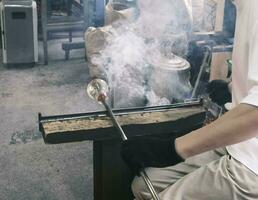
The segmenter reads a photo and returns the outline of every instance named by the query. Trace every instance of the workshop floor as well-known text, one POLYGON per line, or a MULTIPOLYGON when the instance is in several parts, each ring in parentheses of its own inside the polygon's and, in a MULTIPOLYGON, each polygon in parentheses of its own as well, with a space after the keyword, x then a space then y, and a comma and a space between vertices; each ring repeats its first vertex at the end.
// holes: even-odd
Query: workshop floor
MULTIPOLYGON (((71 60, 64 62, 64 54, 61 49, 60 45, 60 41, 51 41, 49 45, 49 57, 50 61, 48 66, 38 65, 33 68, 21 69, 7 69, 0 64, 0 200, 79 200, 93 200, 92 142, 85 142, 56 145, 45 145, 38 130, 37 117, 38 112, 42 112, 43 115, 53 115, 85 112, 89 111, 100 110, 101 107, 89 99, 85 93, 85 85, 88 79, 87 66, 84 59, 84 50, 74 50, 71 54, 71 60)), ((40 48, 40 56, 42 53, 41 46, 40 48)), ((42 56, 39 57, 42 63, 42 56)))

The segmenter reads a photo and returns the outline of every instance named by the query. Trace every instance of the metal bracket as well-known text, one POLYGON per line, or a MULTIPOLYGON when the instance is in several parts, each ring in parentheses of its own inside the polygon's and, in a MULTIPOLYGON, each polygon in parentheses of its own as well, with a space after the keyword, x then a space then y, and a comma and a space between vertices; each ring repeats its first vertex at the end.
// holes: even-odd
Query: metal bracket
POLYGON ((204 122, 204 124, 208 124, 220 117, 223 113, 223 108, 217 104, 212 101, 208 96, 202 96, 203 105, 206 111, 206 118, 204 122))

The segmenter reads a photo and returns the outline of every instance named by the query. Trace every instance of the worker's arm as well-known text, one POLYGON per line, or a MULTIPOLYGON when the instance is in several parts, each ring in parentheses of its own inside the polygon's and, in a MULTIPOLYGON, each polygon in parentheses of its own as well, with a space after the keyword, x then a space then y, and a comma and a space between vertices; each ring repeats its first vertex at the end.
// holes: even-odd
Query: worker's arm
POLYGON ((203 152, 238 143, 249 139, 258 136, 258 107, 246 104, 241 104, 236 107, 212 123, 200 129, 194 131, 188 134, 178 138, 172 138, 164 139, 152 138, 130 139, 122 145, 122 156, 124 160, 135 173, 140 169, 146 167, 162 167, 171 166, 183 161, 185 159, 203 152))
POLYGON ((237 106, 233 109, 217 120, 209 125, 198 130, 192 132, 187 135, 177 138, 175 143, 178 154, 183 158, 187 158, 200 153, 217 148, 238 143, 249 139, 258 136, 258 56, 258 20, 254 27, 252 37, 248 38, 250 39, 249 60, 248 77, 246 82, 242 83, 250 87, 248 94, 242 101, 242 103, 237 106))
POLYGON ((247 95, 239 105, 211 124, 176 139, 175 138, 161 139, 149 138, 139 141, 137 139, 133 139, 128 143, 124 143, 122 146, 122 155, 125 161, 129 166, 131 168, 135 170, 139 170, 139 166, 144 167, 163 167, 176 164, 187 158, 203 152, 215 149, 219 147, 223 147, 241 142, 258 136, 258 56, 258 21, 251 38, 250 43, 248 74, 247 80, 242 80, 244 85, 250 88, 247 95))
POLYGON ((245 104, 240 104, 235 108, 224 115, 214 122, 204 127, 181 137, 177 138, 175 143, 178 154, 185 159, 194 155, 207 151, 221 147, 238 143, 249 139, 258 136, 258 108, 254 106, 245 104))

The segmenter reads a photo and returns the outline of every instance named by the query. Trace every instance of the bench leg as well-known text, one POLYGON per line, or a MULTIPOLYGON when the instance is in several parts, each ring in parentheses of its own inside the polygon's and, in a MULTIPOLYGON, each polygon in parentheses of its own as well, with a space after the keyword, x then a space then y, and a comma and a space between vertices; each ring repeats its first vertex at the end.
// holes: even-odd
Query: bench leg
POLYGON ((48 63, 48 46, 47 42, 48 38, 47 27, 47 1, 43 0, 45 1, 40 1, 42 2, 41 7, 42 24, 42 29, 43 39, 43 43, 44 59, 44 65, 47 65, 48 63))
POLYGON ((104 141, 93 141, 93 148, 94 182, 94 200, 132 200, 133 198, 131 191, 131 187, 130 187, 133 177, 124 163, 120 157, 120 152, 121 140, 106 140, 104 141))

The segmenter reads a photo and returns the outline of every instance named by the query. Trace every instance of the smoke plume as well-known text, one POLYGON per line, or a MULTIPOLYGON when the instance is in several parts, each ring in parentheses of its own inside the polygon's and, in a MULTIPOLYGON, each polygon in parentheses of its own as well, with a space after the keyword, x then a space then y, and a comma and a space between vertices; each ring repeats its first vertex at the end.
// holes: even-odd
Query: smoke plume
MULTIPOLYGON (((152 61, 161 58, 161 54, 168 56, 173 53, 178 55, 184 57, 186 53, 188 38, 188 33, 191 29, 191 12, 184 0, 163 0, 162 2, 150 0, 138 0, 139 15, 136 21, 132 23, 125 20, 121 21, 117 21, 111 25, 110 33, 108 38, 106 47, 100 52, 100 56, 93 59, 93 63, 106 69, 108 82, 111 88, 114 88, 115 107, 124 107, 141 106, 147 103, 149 105, 162 105, 171 103, 172 99, 165 94, 157 94, 148 83, 151 77, 155 76, 155 66, 152 66, 152 61)), ((175 96, 181 96, 176 93, 179 82, 168 80, 170 77, 160 77, 159 81, 170 84, 171 90, 175 96)))

